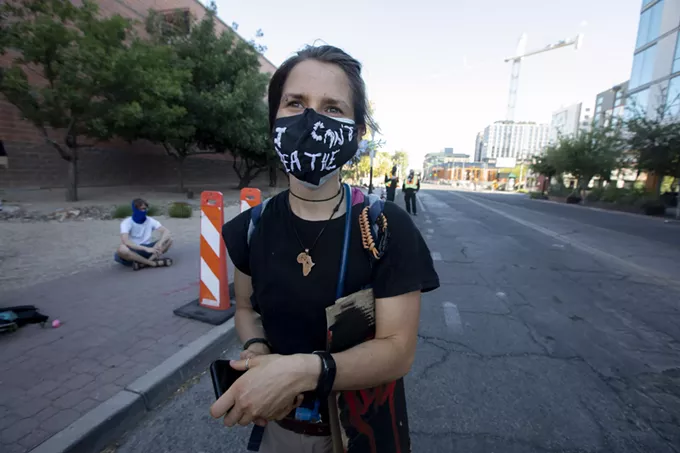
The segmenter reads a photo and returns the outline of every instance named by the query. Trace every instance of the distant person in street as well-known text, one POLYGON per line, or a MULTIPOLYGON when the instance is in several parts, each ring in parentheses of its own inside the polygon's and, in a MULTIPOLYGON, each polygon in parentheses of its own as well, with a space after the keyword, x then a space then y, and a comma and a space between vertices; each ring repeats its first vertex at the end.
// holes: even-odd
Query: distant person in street
POLYGON ((406 206, 406 211, 410 214, 417 216, 417 211, 416 194, 420 189, 420 179, 415 174, 414 170, 410 170, 409 174, 404 183, 402 189, 404 193, 405 202, 406 206))
MULTIPOLYGON (((233 368, 246 372, 209 408, 212 417, 223 418, 226 426, 255 424, 249 445, 263 453, 333 453, 328 403, 331 392, 367 390, 399 380, 410 370, 416 351, 421 294, 440 286, 427 243, 406 213, 394 203, 382 203, 364 195, 361 190, 341 183, 341 168, 355 157, 367 126, 373 126, 360 63, 339 48, 327 45, 302 49, 283 63, 272 76, 268 90, 269 124, 275 149, 289 178, 289 189, 240 214, 223 226, 222 235, 235 269, 234 282, 236 304, 235 319, 236 331, 244 344, 240 360, 231 362, 233 368), (340 352, 328 353, 326 310, 339 298, 352 295, 371 286, 375 300, 375 338, 340 352), (367 214, 373 205, 382 209, 379 219, 384 226, 375 242, 367 236, 372 231, 367 214), (389 244, 379 240, 389 233, 389 244)), ((343 424, 364 423, 351 419, 342 400, 343 424)), ((353 441, 368 445, 372 438, 359 432, 353 441)), ((377 451, 389 451, 383 444, 377 451)), ((361 333, 360 323, 353 323, 361 333)))
POLYGON ((166 267, 172 265, 172 259, 162 257, 173 244, 169 230, 161 225, 159 221, 147 215, 148 203, 144 200, 139 198, 132 201, 132 216, 124 219, 120 224, 121 243, 114 256, 115 261, 137 270, 147 267, 166 267), (159 239, 153 240, 153 232, 161 233, 159 239))
POLYGON ((397 166, 394 166, 390 176, 386 175, 385 178, 386 193, 386 197, 387 201, 395 202, 395 200, 399 179, 397 175, 397 166))

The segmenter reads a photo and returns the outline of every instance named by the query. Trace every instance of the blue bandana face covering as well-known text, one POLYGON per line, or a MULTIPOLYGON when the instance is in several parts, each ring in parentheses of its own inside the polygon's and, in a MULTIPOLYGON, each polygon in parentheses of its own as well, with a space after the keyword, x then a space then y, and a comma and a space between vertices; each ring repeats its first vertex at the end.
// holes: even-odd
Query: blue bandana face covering
POLYGON ((147 218, 147 214, 145 210, 138 210, 133 201, 132 206, 132 219, 135 223, 139 224, 143 224, 146 220, 147 218))

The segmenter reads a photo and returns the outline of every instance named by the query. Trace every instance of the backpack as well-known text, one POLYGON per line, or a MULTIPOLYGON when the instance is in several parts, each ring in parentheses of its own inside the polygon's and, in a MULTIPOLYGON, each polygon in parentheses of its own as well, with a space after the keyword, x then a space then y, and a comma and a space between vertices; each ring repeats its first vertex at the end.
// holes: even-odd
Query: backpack
MULTIPOLYGON (((375 194, 364 195, 359 188, 351 188, 352 200, 351 207, 359 204, 363 204, 362 214, 360 216, 360 226, 363 245, 369 254, 372 264, 383 256, 386 250, 389 237, 387 229, 387 220, 383 213, 385 202, 381 197, 375 194)), ((250 247, 251 238, 271 198, 267 198, 262 203, 251 208, 251 217, 248 228, 247 235, 247 243, 250 247)))
POLYGON ((40 313, 36 307, 32 305, 26 305, 24 306, 0 307, 0 332, 4 331, 8 331, 12 332, 27 324, 41 324, 43 328, 49 317, 40 313))

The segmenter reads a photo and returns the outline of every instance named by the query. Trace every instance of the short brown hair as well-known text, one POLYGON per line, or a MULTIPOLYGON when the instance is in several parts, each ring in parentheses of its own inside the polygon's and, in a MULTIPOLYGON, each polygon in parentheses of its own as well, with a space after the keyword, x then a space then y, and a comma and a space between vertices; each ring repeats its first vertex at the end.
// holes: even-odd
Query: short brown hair
POLYGON ((135 207, 135 208, 140 209, 144 205, 148 207, 149 205, 146 200, 145 200, 141 198, 135 198, 132 203, 135 207))

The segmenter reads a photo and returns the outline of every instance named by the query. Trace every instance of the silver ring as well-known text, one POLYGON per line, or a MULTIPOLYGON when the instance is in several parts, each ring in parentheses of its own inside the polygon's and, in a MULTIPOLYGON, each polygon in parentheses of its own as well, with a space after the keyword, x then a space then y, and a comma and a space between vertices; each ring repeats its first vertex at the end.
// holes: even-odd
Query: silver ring
POLYGON ((249 369, 249 364, 250 358, 247 358, 245 364, 245 368, 247 372, 249 369))

